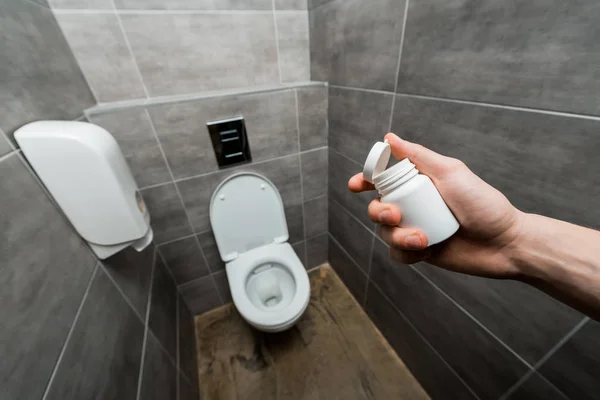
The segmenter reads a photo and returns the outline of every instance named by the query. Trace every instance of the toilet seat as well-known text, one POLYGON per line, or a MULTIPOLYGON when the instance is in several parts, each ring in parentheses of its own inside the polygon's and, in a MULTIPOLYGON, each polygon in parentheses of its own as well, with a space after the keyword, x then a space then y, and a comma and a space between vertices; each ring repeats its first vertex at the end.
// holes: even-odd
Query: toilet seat
POLYGON ((307 273, 302 263, 289 243, 274 243, 253 249, 240 255, 234 260, 226 264, 226 271, 234 303, 239 312, 246 321, 261 331, 274 332, 283 330, 293 325, 305 311, 310 299, 310 285, 307 273), (250 301, 246 289, 246 283, 251 273, 258 267, 267 263, 278 263, 287 269, 292 275, 295 281, 296 289, 291 301, 285 308, 275 311, 270 311, 258 308, 250 301))

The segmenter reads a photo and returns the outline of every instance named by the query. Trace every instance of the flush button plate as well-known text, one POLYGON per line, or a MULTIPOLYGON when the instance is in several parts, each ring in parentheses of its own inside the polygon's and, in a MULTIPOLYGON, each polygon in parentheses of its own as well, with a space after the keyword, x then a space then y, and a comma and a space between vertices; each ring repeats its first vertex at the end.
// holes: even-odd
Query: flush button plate
POLYGON ((211 139, 216 158, 219 166, 222 167, 251 161, 251 155, 243 116, 234 118, 207 122, 207 126, 211 139))

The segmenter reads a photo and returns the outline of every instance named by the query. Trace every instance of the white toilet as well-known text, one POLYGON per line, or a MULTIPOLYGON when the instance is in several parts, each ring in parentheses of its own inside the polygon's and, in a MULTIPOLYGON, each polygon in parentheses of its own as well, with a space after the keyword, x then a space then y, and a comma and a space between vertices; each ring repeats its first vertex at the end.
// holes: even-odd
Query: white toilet
POLYGON ((306 309, 310 298, 310 284, 306 270, 290 244, 282 199, 277 189, 267 178, 255 173, 239 173, 226 178, 217 188, 212 196, 210 206, 210 221, 222 260, 226 263, 226 271, 234 304, 241 315, 250 324, 261 331, 272 332, 284 331, 294 325, 306 309))

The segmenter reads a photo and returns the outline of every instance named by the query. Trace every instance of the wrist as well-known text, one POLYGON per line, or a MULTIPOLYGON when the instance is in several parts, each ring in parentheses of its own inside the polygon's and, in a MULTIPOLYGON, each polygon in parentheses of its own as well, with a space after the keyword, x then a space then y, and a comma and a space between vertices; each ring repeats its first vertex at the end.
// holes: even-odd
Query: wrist
POLYGON ((535 215, 516 210, 515 221, 507 233, 507 242, 503 248, 503 254, 506 261, 506 268, 510 272, 511 278, 518 280, 527 280, 532 274, 531 267, 528 261, 527 253, 531 246, 531 228, 533 224, 532 220, 535 219, 535 215))

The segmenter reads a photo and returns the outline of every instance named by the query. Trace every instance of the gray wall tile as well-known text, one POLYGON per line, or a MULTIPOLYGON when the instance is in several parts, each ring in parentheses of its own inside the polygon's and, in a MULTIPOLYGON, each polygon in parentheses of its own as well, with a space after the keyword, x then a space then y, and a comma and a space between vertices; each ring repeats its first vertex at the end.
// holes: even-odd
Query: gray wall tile
POLYGON ((172 182, 161 186, 145 189, 141 191, 142 195, 150 213, 151 219, 151 224, 153 228, 155 241, 160 243, 188 235, 192 233, 185 211, 177 194, 175 186, 172 182))
POLYGON ((145 351, 143 367, 140 386, 140 399, 157 400, 172 399, 176 399, 177 393, 177 386, 178 372, 173 362, 167 354, 162 348, 158 341, 151 332, 148 332, 145 351))
POLYGON ((309 10, 313 10, 318 7, 325 4, 329 3, 336 0, 308 0, 308 6, 309 10))
POLYGON ((342 153, 362 165, 365 161, 370 149, 376 141, 381 141, 388 131, 393 95, 329 87, 329 146, 342 153))
POLYGON ((222 303, 212 278, 211 276, 206 276, 187 283, 179 287, 182 296, 188 308, 192 314, 197 315, 222 305, 222 303))
POLYGON ((229 303, 233 301, 228 280, 227 276, 225 271, 220 271, 213 274, 213 278, 214 278, 217 289, 224 303, 229 303))
POLYGON ((286 205, 284 209, 289 236, 288 241, 290 243, 295 243, 299 241, 304 239, 304 217, 303 212, 304 212, 302 204, 294 204, 287 207, 286 205))
POLYGON ((306 261, 306 245, 305 241, 300 241, 302 242, 295 243, 291 246, 296 254, 301 261, 304 267, 308 269, 308 265, 306 261))
POLYGON ((16 154, 12 154, 0 162, 0 260, 0 311, 5 322, 0 332, 3 353, 0 365, 0 397, 15 399, 41 398, 91 276, 96 261, 89 250, 50 201, 16 154))
POLYGON ((143 187, 167 182, 171 180, 168 169, 152 127, 150 119, 143 108, 131 108, 118 111, 90 116, 90 122, 103 127, 115 137, 125 157, 139 187, 143 187))
POLYGON ((361 221, 367 227, 373 228, 376 225, 370 220, 367 211, 369 202, 377 196, 377 192, 373 191, 360 193, 359 194, 350 192, 348 188, 348 181, 353 175, 362 171, 362 166, 351 161, 330 149, 328 158, 329 168, 329 196, 361 221))
POLYGON ((328 145, 328 89, 325 85, 321 87, 310 87, 297 89, 298 103, 298 117, 300 141, 300 150, 302 151, 324 146, 328 145))
POLYGON ((364 302, 365 289, 367 282, 367 277, 342 248, 333 240, 329 237, 328 250, 328 260, 330 264, 342 280, 346 286, 361 306, 364 302))
POLYGON ((547 353, 581 319, 582 315, 538 290, 519 282, 507 280, 495 280, 454 273, 421 262, 419 269, 437 285, 526 360, 533 365, 547 353))
POLYGON ((328 226, 328 196, 325 195, 308 201, 304 204, 305 222, 305 236, 308 238, 327 232, 328 226))
POLYGON ((394 91, 405 4, 404 0, 379 0, 367 2, 359 0, 348 0, 332 2, 311 11, 310 15, 311 69, 312 80, 328 81, 336 85, 394 91))
POLYGON ((225 264, 222 260, 212 231, 207 231, 197 235, 198 242, 199 242, 205 257, 208 264, 209 269, 213 272, 215 272, 225 268, 225 264))
MULTIPOLYGON (((104 399, 108 398, 131 399, 136 398, 144 332, 144 326, 136 314, 129 306, 101 268, 97 268, 91 286, 64 352, 62 359, 48 391, 47 399, 86 398, 104 399)), ((40 356, 36 354, 38 361, 40 356)))
POLYGON ((215 173, 181 181, 177 183, 190 218, 196 232, 203 232, 210 229, 210 224, 208 219, 210 200, 212 194, 221 181, 230 175, 244 171, 259 173, 271 180, 279 191, 286 208, 296 206, 301 204, 299 164, 299 155, 294 155, 256 164, 249 164, 215 173))
MULTIPOLYGON (((193 389, 191 384, 184 378, 182 374, 179 374, 179 389, 178 400, 198 400, 199 396, 197 392, 197 389, 193 389)), ((198 388, 198 386, 195 387, 198 388)))
POLYGON ((559 391, 539 374, 535 373, 529 377, 517 390, 506 398, 510 400, 528 400, 533 399, 556 400, 566 400, 568 399, 564 394, 559 391))
POLYGON ((161 257, 157 254, 155 261, 148 325, 154 334, 173 359, 177 358, 176 348, 177 344, 177 288, 161 257))
POLYGON ((0 157, 1 157, 8 153, 12 150, 7 138, 1 130, 0 131, 0 157))
POLYGON ((149 109, 154 125, 175 177, 182 178, 218 170, 218 168, 206 123, 212 121, 239 116, 244 116, 253 162, 259 161, 298 152, 298 142, 294 94, 292 90, 265 93, 233 96, 225 96, 195 101, 150 107, 149 109))
POLYGON ((49 0, 52 8, 55 9, 92 9, 96 10, 101 9, 114 9, 114 7, 111 0, 49 0))
POLYGON ((404 363, 430 396, 434 399, 444 399, 450 396, 454 399, 477 399, 457 376, 422 337, 393 306, 373 284, 369 282, 365 308, 366 312, 393 348, 404 363))
POLYGON ((329 232, 344 248, 357 263, 364 273, 368 273, 369 268, 370 254, 372 246, 373 233, 369 231, 338 205, 334 200, 329 200, 329 232))
POLYGON ((600 176, 596 172, 600 167, 600 160, 597 156, 600 148, 600 137, 597 133, 600 126, 600 121, 494 108, 418 99, 398 95, 394 115, 393 128, 403 133, 405 138, 422 144, 446 155, 460 158, 477 174, 505 194, 514 205, 523 211, 536 213, 596 228, 600 227, 600 211, 596 206, 596 199, 600 194, 600 176))
POLYGON ((129 246, 125 249, 103 261, 106 270, 127 297, 142 320, 145 320, 148 298, 150 290, 152 270, 155 254, 155 247, 153 244, 146 247, 141 253, 129 246))
POLYGON ((273 17, 271 13, 253 14, 202 14, 122 15, 121 19, 147 88, 151 96, 196 92, 203 90, 265 85, 279 82, 273 17), (166 62, 157 63, 158 59, 166 62))
POLYGON ((275 9, 278 10, 306 10, 307 8, 307 0, 275 0, 275 9))
POLYGON ((484 330, 440 292, 410 267, 400 264, 389 259, 389 250, 383 243, 376 239, 372 258, 370 277, 373 281, 446 361, 475 392, 480 398, 497 398, 521 378, 528 368, 499 342, 484 330))
POLYGON ((115 14, 56 14, 57 19, 68 42, 96 97, 99 102, 106 102, 146 97, 141 80, 134 61, 128 49, 122 32, 115 14))
POLYGON ((410 2, 397 91, 402 92, 557 110, 599 114, 600 108, 596 100, 600 85, 597 71, 588 67, 600 63, 600 44, 596 28, 600 4, 592 0, 576 2, 546 1, 516 1, 500 2, 489 0, 473 3, 458 0, 446 1, 427 0, 410 2))
POLYGON ((5 1, 0 3, 0 64, 2 68, 2 75, 7 77, 0 82, 0 128, 11 137, 15 129, 28 122, 43 119, 62 119, 71 120, 81 115, 83 109, 94 105, 95 101, 51 11, 47 8, 22 1, 5 1))
POLYGON ((328 235, 326 233, 307 239, 305 243, 306 247, 307 260, 305 265, 307 269, 315 267, 320 265, 328 261, 328 246, 329 239, 328 235))
POLYGON ((328 151, 325 147, 324 149, 315 150, 301 154, 302 184, 304 199, 309 200, 319 196, 327 194, 328 174, 328 151))
POLYGON ((164 258, 166 264, 173 274, 178 285, 198 278, 208 274, 209 272, 203 257, 202 252, 196 238, 190 237, 166 244, 160 246, 160 251, 164 258))
POLYGON ((539 368, 539 372, 571 399, 595 399, 600 391, 600 384, 597 373, 600 367, 600 349, 597 344, 600 336, 600 323, 590 320, 561 347, 539 368))
POLYGON ((303 12, 275 12, 277 26, 279 59, 281 78, 282 82, 310 81, 310 58, 309 39, 308 12, 303 12))
POLYGON ((161 0, 115 0, 117 9, 154 9, 159 10, 163 9, 167 10, 169 9, 184 10, 188 9, 193 10, 272 10, 272 0, 171 0, 167 1, 161 0))
POLYGON ((194 319, 184 302, 183 298, 179 296, 178 304, 179 344, 179 361, 181 370, 190 381, 193 387, 197 389, 198 387, 198 378, 196 342, 194 319))

